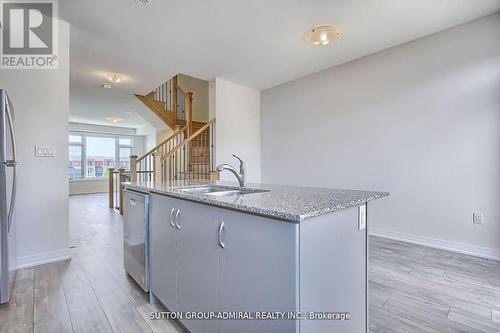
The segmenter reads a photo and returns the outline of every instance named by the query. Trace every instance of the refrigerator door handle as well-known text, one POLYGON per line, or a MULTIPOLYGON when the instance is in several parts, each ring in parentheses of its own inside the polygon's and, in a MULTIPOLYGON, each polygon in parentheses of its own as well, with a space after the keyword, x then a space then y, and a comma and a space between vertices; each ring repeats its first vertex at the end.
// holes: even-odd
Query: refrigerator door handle
POLYGON ((13 181, 11 199, 8 216, 8 231, 10 232, 13 216, 15 206, 17 187, 16 168, 14 165, 13 170, 13 181))
POLYGON ((6 165, 13 168, 13 174, 12 185, 11 200, 8 215, 8 229, 10 233, 16 198, 17 186, 16 168, 17 164, 17 160, 16 139, 14 126, 13 121, 12 113, 13 107, 11 101, 7 96, 7 105, 6 112, 8 124, 10 130, 12 150, 12 156, 13 154, 12 160, 7 161, 6 165))
POLYGON ((5 165, 7 167, 15 167, 17 164, 18 163, 13 160, 8 160, 4 162, 0 162, 0 164, 5 165))

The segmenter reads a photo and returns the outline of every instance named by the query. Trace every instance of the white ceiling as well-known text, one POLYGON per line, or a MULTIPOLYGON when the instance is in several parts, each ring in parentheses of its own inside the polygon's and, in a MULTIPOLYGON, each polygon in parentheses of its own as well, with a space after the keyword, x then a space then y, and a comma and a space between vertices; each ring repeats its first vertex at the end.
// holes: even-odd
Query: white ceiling
POLYGON ((71 24, 71 120, 98 123, 108 116, 117 116, 124 119, 120 126, 138 127, 143 121, 140 115, 148 111, 132 97, 132 93, 146 93, 177 73, 183 73, 206 80, 219 77, 258 89, 264 89, 403 43, 446 29, 500 10, 500 0, 265 0, 152 0, 152 5, 142 5, 133 0, 65 0, 60 2, 60 16, 71 24), (339 26, 343 32, 343 37, 326 48, 314 47, 304 42, 305 30, 319 23, 330 23, 339 26), (105 72, 116 72, 125 76, 125 81, 108 90, 101 88, 105 72))

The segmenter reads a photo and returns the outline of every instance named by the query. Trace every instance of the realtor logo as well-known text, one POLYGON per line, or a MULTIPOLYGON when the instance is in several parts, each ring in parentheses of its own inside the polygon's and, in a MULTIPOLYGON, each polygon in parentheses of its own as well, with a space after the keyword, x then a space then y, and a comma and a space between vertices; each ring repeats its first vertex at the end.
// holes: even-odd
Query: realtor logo
POLYGON ((0 16, 2 21, 1 44, 1 58, 0 67, 6 69, 6 68, 17 69, 50 69, 57 68, 57 34, 58 30, 57 9, 57 0, 19 0, 15 1, 11 0, 0 0, 0 16))

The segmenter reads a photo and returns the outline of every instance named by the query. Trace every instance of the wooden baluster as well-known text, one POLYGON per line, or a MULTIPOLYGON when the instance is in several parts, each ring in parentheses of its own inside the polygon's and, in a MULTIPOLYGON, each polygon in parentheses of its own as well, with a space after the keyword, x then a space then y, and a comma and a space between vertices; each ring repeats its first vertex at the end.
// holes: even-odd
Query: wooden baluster
POLYGON ((171 99, 172 101, 172 106, 175 117, 174 124, 177 124, 178 115, 177 114, 177 76, 174 76, 172 79, 171 91, 172 91, 171 99))
POLYGON ((108 174, 109 178, 109 208, 113 209, 114 207, 114 184, 113 180, 114 174, 114 168, 110 168, 108 169, 109 175, 108 174))
POLYGON ((187 131, 188 129, 188 137, 191 135, 192 131, 192 108, 193 98, 193 94, 192 92, 188 92, 186 97, 185 99, 186 119, 186 125, 188 126, 187 131))

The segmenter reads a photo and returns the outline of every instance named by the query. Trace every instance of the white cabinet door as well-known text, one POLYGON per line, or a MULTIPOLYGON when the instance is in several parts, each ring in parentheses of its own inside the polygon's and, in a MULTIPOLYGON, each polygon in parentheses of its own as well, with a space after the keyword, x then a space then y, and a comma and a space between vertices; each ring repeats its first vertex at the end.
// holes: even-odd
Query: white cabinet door
MULTIPOLYGON (((293 224, 236 212, 223 209, 219 209, 219 223, 223 222, 222 239, 224 246, 220 251, 220 297, 221 311, 272 312, 276 311, 289 312, 298 311, 298 283, 297 279, 298 271, 298 224, 293 224)), ((261 332, 288 333, 297 331, 298 323, 292 320, 222 320, 220 333, 246 333, 261 332)))
MULTIPOLYGON (((219 268, 217 234, 217 208, 187 201, 181 201, 178 206, 180 213, 176 222, 180 227, 177 250, 178 254, 178 310, 182 312, 215 312, 219 310, 219 268)), ((183 324, 193 333, 219 333, 219 325, 217 320, 182 320, 183 324)))
POLYGON ((179 200, 159 195, 152 194, 150 202, 150 229, 151 251, 151 289, 154 295, 171 311, 177 311, 177 272, 176 268, 177 262, 177 255, 176 246, 179 230, 170 223, 170 216, 172 209, 179 207, 179 200))

